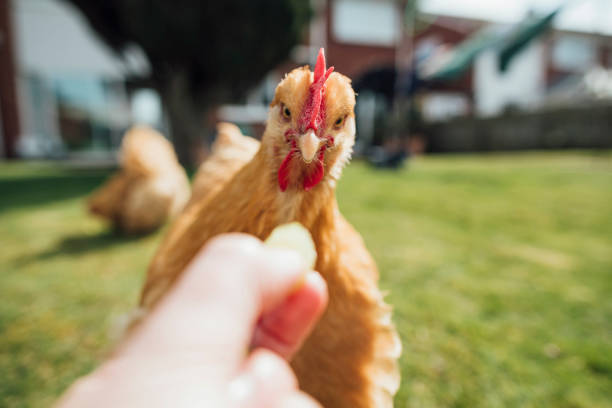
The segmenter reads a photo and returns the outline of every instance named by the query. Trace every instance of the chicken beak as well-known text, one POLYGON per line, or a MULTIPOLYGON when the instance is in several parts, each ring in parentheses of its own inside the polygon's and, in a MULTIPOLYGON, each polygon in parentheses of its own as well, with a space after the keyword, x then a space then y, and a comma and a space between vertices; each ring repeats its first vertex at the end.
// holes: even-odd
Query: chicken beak
POLYGON ((310 163, 315 157, 319 148, 321 141, 321 139, 317 137, 314 131, 311 128, 306 134, 302 135, 299 139, 298 145, 303 159, 306 163, 310 163))

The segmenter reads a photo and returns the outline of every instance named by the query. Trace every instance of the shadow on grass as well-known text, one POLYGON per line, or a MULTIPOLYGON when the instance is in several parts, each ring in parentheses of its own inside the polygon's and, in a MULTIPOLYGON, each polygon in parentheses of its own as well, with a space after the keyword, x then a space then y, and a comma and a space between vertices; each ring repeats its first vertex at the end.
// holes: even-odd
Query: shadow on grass
POLYGON ((42 174, 28 177, 10 178, 0 178, 0 190, 2 197, 0 200, 0 212, 16 208, 24 208, 42 205, 50 202, 67 199, 88 194, 101 184, 107 177, 110 172, 98 171, 79 171, 69 174, 52 174, 48 175, 42 174))
POLYGON ((149 234, 131 235, 127 236, 114 231, 110 230, 102 233, 93 235, 89 234, 78 234, 65 237, 58 241, 55 246, 47 250, 37 254, 32 254, 20 257, 13 261, 13 267, 19 267, 24 266, 33 262, 44 261, 60 256, 78 256, 90 252, 106 250, 115 246, 120 246, 130 242, 139 241, 149 234))

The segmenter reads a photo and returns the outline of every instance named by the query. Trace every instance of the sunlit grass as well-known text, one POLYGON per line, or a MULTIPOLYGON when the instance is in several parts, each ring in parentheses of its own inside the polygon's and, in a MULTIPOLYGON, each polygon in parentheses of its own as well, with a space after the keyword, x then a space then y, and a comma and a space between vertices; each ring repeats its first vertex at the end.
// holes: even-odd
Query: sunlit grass
POLYGON ((381 268, 383 284, 389 291, 404 346, 402 362, 403 384, 395 405, 417 407, 612 407, 612 163, 610 155, 525 154, 521 155, 428 158, 414 161, 407 170, 397 173, 375 172, 364 166, 353 166, 340 185, 341 208, 363 234, 381 268))
MULTIPOLYGON (((612 155, 608 153, 531 153, 514 155, 428 157, 415 160, 399 172, 376 171, 359 162, 348 167, 339 185, 339 205, 349 220, 361 231, 381 270, 382 283, 395 310, 395 318, 404 346, 402 361, 402 386, 395 405, 402 407, 612 407, 612 155)), ((82 200, 109 172, 93 170, 72 170, 48 165, 0 164, 0 405, 10 407, 48 406, 73 379, 91 369, 104 355, 109 345, 108 331, 113 319, 134 306, 142 276, 162 234, 130 239, 117 237, 102 224, 86 215, 82 200)))

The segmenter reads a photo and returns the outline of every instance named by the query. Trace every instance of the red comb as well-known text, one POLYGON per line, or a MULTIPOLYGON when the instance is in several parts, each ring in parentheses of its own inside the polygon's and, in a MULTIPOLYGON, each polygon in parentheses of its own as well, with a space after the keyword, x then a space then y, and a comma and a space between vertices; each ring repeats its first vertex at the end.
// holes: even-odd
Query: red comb
POLYGON ((325 82, 334 69, 333 66, 326 70, 326 65, 324 53, 324 49, 320 48, 314 70, 313 81, 309 88, 309 94, 303 109, 299 122, 299 127, 302 133, 312 128, 316 132, 323 121, 324 117, 323 101, 324 87, 325 82))

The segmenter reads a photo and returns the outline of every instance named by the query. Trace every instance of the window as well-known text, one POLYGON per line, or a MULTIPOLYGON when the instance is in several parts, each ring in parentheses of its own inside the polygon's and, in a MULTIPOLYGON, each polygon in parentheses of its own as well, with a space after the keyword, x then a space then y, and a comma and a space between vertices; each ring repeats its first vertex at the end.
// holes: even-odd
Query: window
POLYGON ((589 38, 574 36, 563 36, 556 41, 553 47, 553 54, 552 56, 554 67, 561 70, 566 71, 578 72, 587 70, 596 63, 597 57, 595 44, 589 38))
POLYGON ((387 46, 395 46, 401 34, 400 17, 394 1, 372 0, 337 0, 333 2, 332 21, 333 33, 337 41, 341 42, 357 44, 387 46))

